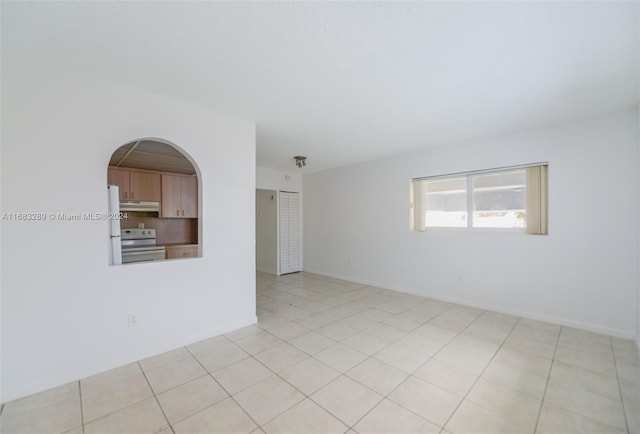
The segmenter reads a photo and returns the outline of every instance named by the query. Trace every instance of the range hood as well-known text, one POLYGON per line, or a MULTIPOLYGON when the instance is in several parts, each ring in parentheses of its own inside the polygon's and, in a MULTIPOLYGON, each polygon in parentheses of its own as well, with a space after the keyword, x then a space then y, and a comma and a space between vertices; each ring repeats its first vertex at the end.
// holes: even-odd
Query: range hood
POLYGON ((120 201, 120 212, 152 212, 159 213, 160 209, 160 202, 138 201, 120 201))

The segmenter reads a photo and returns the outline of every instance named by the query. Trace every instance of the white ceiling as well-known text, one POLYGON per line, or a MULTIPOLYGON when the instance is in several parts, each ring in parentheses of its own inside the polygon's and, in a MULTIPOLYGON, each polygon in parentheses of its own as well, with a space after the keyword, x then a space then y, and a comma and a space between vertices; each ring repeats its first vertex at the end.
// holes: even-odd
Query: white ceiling
POLYGON ((25 55, 116 82, 141 88, 257 122, 257 164, 262 167, 309 172, 423 148, 552 124, 634 106, 638 100, 638 2, 131 2, 2 2, 2 62, 25 55), (293 155, 308 155, 307 168, 295 169, 293 155))

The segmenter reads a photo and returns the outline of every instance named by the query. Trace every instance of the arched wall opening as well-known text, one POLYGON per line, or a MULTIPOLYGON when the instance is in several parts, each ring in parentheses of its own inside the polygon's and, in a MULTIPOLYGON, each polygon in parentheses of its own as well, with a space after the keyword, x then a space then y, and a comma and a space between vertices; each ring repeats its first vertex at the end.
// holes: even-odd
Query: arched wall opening
POLYGON ((202 192, 200 171, 196 162, 186 151, 170 141, 156 138, 142 138, 130 141, 116 149, 109 160, 107 171, 107 182, 109 186, 109 219, 111 242, 109 248, 109 265, 115 265, 164 260, 202 257, 202 192))

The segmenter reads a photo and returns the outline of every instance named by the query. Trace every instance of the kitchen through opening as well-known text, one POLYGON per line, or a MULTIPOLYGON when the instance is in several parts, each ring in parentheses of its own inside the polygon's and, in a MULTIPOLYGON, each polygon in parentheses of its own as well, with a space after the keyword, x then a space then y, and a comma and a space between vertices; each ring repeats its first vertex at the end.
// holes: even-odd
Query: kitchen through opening
POLYGON ((138 139, 121 146, 112 154, 107 171, 107 186, 109 202, 109 216, 120 217, 109 220, 109 264, 113 265, 200 257, 202 253, 199 238, 201 217, 200 211, 198 170, 190 158, 176 146, 166 141, 157 139, 138 139))

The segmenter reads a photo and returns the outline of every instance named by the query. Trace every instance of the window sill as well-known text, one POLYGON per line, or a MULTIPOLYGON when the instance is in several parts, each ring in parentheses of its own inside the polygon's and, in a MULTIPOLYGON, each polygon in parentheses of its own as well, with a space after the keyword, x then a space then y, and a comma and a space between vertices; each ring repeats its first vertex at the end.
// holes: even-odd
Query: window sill
POLYGON ((422 231, 411 230, 411 232, 416 233, 435 233, 439 234, 444 233, 474 233, 478 234, 483 233, 498 233, 502 234, 523 235, 533 235, 528 233, 524 230, 526 229, 518 228, 459 228, 437 227, 439 228, 427 228, 426 230, 422 231))

